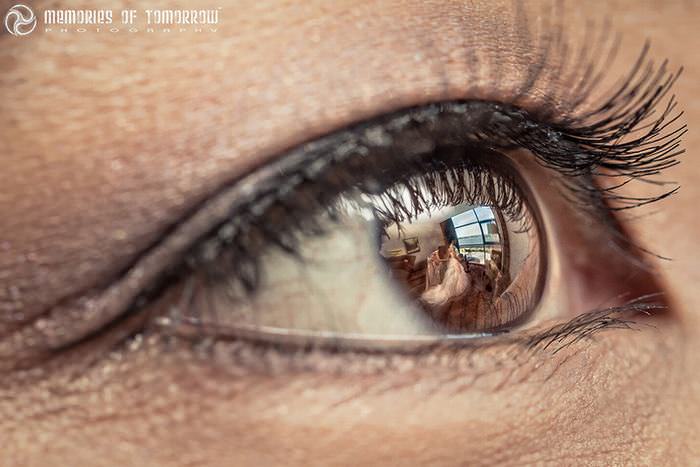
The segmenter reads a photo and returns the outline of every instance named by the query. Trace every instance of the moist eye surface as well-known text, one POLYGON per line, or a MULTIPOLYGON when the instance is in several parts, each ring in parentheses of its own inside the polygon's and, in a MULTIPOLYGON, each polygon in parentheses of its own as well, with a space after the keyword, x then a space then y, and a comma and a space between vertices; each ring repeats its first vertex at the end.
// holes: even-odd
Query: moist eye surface
POLYGON ((179 320, 238 333, 258 333, 262 336, 320 334, 332 338, 374 340, 474 336, 505 330, 535 308, 545 269, 541 261, 540 234, 531 210, 511 172, 480 163, 469 162, 471 152, 454 147, 445 152, 450 156, 442 159, 431 154, 424 169, 412 175, 381 173, 369 180, 361 179, 300 225, 294 224, 283 208, 267 210, 265 228, 284 243, 263 242, 255 230, 240 238, 234 248, 223 249, 211 265, 189 278, 182 290, 188 291, 186 310, 197 310, 197 315, 179 316, 179 320), (253 291, 234 272, 246 266, 238 261, 242 248, 257 259, 260 283, 253 291))

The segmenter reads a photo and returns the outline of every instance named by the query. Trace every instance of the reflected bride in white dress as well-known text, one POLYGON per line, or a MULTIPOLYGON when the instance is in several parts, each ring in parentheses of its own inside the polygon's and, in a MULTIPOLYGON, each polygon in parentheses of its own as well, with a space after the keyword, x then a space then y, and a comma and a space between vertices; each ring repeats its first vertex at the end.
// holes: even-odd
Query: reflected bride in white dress
POLYGON ((440 306, 461 295, 468 290, 470 283, 470 278, 464 269, 458 257, 457 252, 453 245, 450 245, 448 252, 448 258, 443 279, 440 283, 433 285, 437 274, 441 265, 439 257, 436 251, 432 253, 428 261, 426 276, 426 283, 427 289, 422 293, 421 298, 426 304, 434 306, 440 306), (435 261, 436 257, 438 262, 435 261))
POLYGON ((425 290, 438 285, 441 283, 445 272, 445 266, 449 259, 441 259, 437 249, 430 254, 427 260, 425 290))

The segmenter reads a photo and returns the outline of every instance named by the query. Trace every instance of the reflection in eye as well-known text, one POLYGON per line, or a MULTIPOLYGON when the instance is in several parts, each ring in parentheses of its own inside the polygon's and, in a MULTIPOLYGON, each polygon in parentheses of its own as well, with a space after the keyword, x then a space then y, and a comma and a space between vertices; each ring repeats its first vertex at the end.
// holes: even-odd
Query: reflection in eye
MULTIPOLYGON (((496 169, 487 164, 469 162, 468 154, 456 152, 453 147, 444 158, 432 156, 417 163, 414 176, 404 177, 405 167, 398 174, 387 170, 384 177, 392 182, 377 184, 377 180, 359 180, 343 191, 312 222, 317 230, 294 235, 294 247, 286 251, 257 242, 255 233, 245 243, 258 256, 263 282, 254 293, 246 293, 245 283, 231 278, 231 269, 240 270, 239 255, 228 250, 219 255, 217 264, 231 264, 219 274, 214 270, 190 280, 192 292, 187 309, 207 310, 206 316, 215 316, 216 325, 237 332, 264 332, 276 334, 320 333, 342 338, 382 339, 474 335, 506 329, 535 308, 542 277, 537 225, 517 183, 507 170, 496 169)), ((267 213, 281 222, 271 225, 278 235, 292 228, 284 211, 267 213)))
POLYGON ((528 298, 534 288, 539 272, 538 255, 535 250, 537 239, 533 229, 526 229, 512 219, 507 219, 503 212, 495 206, 463 206, 447 207, 433 213, 420 214, 412 223, 393 224, 386 230, 381 247, 381 254, 389 267, 393 279, 401 284, 410 298, 424 310, 432 320, 451 332, 476 332, 497 328, 510 323, 527 312, 528 298))

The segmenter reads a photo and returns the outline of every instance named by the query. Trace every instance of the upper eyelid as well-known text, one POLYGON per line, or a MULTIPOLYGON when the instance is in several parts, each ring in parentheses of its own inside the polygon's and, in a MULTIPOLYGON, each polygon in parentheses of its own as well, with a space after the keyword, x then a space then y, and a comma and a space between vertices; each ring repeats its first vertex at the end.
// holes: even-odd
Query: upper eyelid
MULTIPOLYGON (((431 150, 436 143, 474 143, 505 147, 519 144, 528 149, 546 165, 569 176, 591 176, 598 167, 616 171, 617 176, 636 178, 658 173, 678 163, 676 157, 684 151, 678 148, 685 125, 665 134, 660 133, 679 117, 668 118, 675 105, 672 97, 661 116, 652 122, 647 132, 637 136, 631 143, 618 143, 621 137, 646 123, 646 119, 672 86, 679 74, 666 74, 664 64, 652 80, 649 73, 634 81, 646 52, 645 48, 629 77, 634 82, 631 88, 627 82, 604 104, 590 113, 553 123, 540 122, 521 109, 500 103, 469 101, 437 103, 393 113, 333 134, 302 146, 283 157, 269 186, 260 187, 257 199, 250 199, 248 210, 254 213, 264 211, 268 205, 282 199, 282 193, 292 191, 296 185, 313 178, 332 164, 345 160, 348 154, 361 155, 371 149, 400 152, 403 157, 431 150), (423 125, 435 132, 439 119, 457 119, 445 125, 440 134, 421 134, 423 125), (511 132, 505 121, 520 129, 511 132), (408 138, 408 143, 401 145, 401 136, 408 138), (599 120, 590 121, 599 113, 599 120)), ((590 181, 577 188, 595 195, 584 200, 600 213, 607 212, 606 195, 620 202, 643 204, 674 194, 676 188, 653 198, 627 198, 608 189, 602 190, 590 181)), ((230 237, 242 220, 236 217, 228 225, 229 232, 223 235, 230 237)))

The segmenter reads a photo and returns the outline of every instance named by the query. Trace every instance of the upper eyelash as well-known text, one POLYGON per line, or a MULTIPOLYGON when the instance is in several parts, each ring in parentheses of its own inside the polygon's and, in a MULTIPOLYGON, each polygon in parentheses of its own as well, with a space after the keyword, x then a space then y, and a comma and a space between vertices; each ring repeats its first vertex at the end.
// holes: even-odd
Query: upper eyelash
MULTIPOLYGON (((665 64, 653 75, 648 67, 639 79, 635 79, 647 53, 646 46, 628 79, 617 92, 593 111, 550 124, 533 120, 527 111, 500 103, 477 101, 443 102, 398 112, 329 136, 308 144, 273 163, 274 174, 232 213, 229 220, 225 222, 197 247, 189 257, 190 264, 210 263, 226 245, 237 250, 237 274, 248 289, 254 289, 260 277, 253 256, 249 262, 240 262, 250 248, 237 246, 235 242, 253 228, 258 236, 293 254, 294 248, 289 235, 266 226, 264 213, 277 204, 281 213, 296 221, 308 214, 312 205, 328 206, 333 198, 357 183, 356 171, 360 170, 370 178, 372 171, 366 168, 374 162, 368 155, 373 151, 402 153, 401 165, 414 153, 433 150, 415 143, 422 137, 436 144, 449 142, 498 148, 521 147, 530 150, 541 163, 565 175, 568 180, 567 187, 575 200, 605 223, 614 226, 607 201, 634 201, 639 205, 663 198, 675 192, 676 188, 652 198, 632 199, 616 193, 615 187, 602 189, 592 179, 604 168, 629 181, 654 175, 678 163, 677 157, 684 151, 678 147, 686 126, 664 132, 679 116, 669 117, 676 103, 672 97, 661 115, 646 126, 648 118, 670 89, 679 74, 667 75, 665 64), (423 129, 439 127, 442 119, 454 124, 456 120, 471 128, 460 133, 444 133, 441 140, 423 129), (315 184, 316 199, 305 198, 297 207, 291 194, 306 184, 315 184), (344 174, 336 168, 340 164, 351 164, 360 160, 362 164, 344 174), (619 142, 621 138, 639 130, 645 130, 630 142, 619 142), (407 134, 415 139, 401 147, 401 135, 407 134)), ((626 236, 618 235, 619 240, 627 242, 626 236)))
MULTIPOLYGON (((520 223, 520 230, 526 230, 530 227, 525 202, 516 182, 506 173, 494 174, 494 167, 471 158, 465 158, 461 152, 457 157, 457 164, 451 163, 442 158, 434 157, 434 153, 423 159, 395 161, 400 165, 401 177, 398 181, 393 174, 389 179, 388 186, 384 187, 381 194, 373 194, 375 202, 374 216, 381 225, 395 224, 400 228, 405 221, 411 221, 430 209, 463 204, 492 206, 497 208, 513 221, 520 223), (407 194, 410 199, 407 203, 400 199, 401 193, 407 194), (376 206, 381 203, 381 207, 376 206)), ((378 180, 373 177, 371 184, 375 185, 372 191, 377 192, 378 180)), ((389 168, 383 167, 384 171, 396 171, 396 167, 389 168)), ((365 185, 366 180, 359 183, 365 185)))
MULTIPOLYGON (((514 130, 509 136, 514 143, 532 151, 544 164, 568 175, 621 176, 630 180, 654 176, 679 163, 678 157, 685 152, 680 146, 682 137, 688 131, 685 124, 671 128, 683 115, 682 111, 674 113, 677 103, 674 95, 670 96, 658 118, 651 118, 682 73, 682 68, 673 73, 669 71, 666 60, 655 70, 651 61, 647 59, 649 44, 645 45, 637 61, 621 86, 590 111, 567 117, 550 125, 540 126, 523 124, 515 128, 522 128, 520 135, 514 130), (632 135, 631 139, 623 139, 632 135)), ((676 187, 660 195, 646 198, 636 198, 619 195, 616 191, 622 184, 607 188, 589 186, 580 188, 599 193, 598 200, 613 200, 624 205, 609 208, 615 210, 628 209, 653 202, 675 193, 676 187)), ((519 110, 508 115, 515 120, 527 120, 519 110)), ((497 132, 507 132, 508 128, 499 128, 497 132)))

